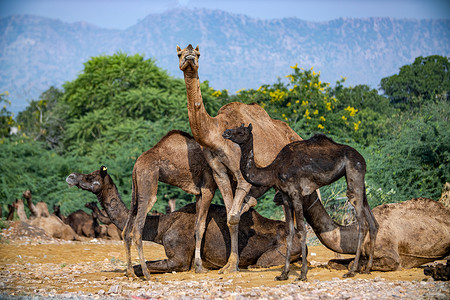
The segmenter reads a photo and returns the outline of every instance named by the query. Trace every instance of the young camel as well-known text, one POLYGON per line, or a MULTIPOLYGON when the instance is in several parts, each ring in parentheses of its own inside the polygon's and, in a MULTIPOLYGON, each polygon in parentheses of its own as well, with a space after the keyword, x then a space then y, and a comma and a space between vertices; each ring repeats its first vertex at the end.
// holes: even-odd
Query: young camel
MULTIPOLYGON (((146 262, 146 267, 152 272, 159 272, 186 271, 190 269, 193 261, 196 244, 194 235, 196 215, 196 204, 192 203, 170 214, 158 216, 146 216, 143 230, 142 239, 163 245, 168 259, 146 262)), ((258 214, 255 210, 250 209, 241 216, 239 227, 239 250, 241 257, 239 267, 243 268, 252 267, 268 267, 283 264, 285 260, 286 232, 284 222, 267 219, 258 214)), ((94 193, 111 220, 119 229, 123 229, 127 220, 129 212, 122 200, 112 179, 108 173, 106 167, 102 166, 97 170, 89 174, 83 174, 71 173, 65 181, 71 186, 76 186, 81 189, 94 193)), ((214 269, 222 267, 226 264, 230 249, 230 235, 226 227, 227 217, 225 206, 211 205, 207 215, 205 233, 201 250, 201 256, 205 267, 214 269)), ((292 252, 291 261, 297 260, 301 256, 299 239, 294 239, 294 248, 292 252)), ((133 269, 137 275, 142 276, 143 274, 141 265, 136 265, 133 269)))
MULTIPOLYGON (((316 135, 308 140, 294 142, 287 145, 283 148, 271 164, 264 168, 258 168, 255 164, 253 150, 253 143, 252 124, 247 127, 243 126, 223 131, 223 137, 232 141, 240 146, 241 150, 240 168, 244 178, 252 184, 258 186, 271 186, 283 193, 285 204, 292 209, 285 210, 286 220, 289 225, 288 246, 287 255, 289 255, 289 240, 293 237, 294 217, 301 237, 302 253, 306 249, 306 230, 304 224, 304 197, 312 194, 316 189, 332 183, 345 175, 347 182, 347 196, 350 202, 354 206, 359 229, 358 234, 358 242, 354 265, 344 277, 354 276, 359 262, 363 241, 367 232, 367 223, 369 228, 370 240, 369 245, 369 258, 364 272, 370 272, 373 262, 373 255, 378 228, 378 224, 371 211, 366 198, 364 178, 366 167, 364 158, 354 149, 348 146, 335 143, 324 135, 316 135)), ((287 280, 289 271, 289 261, 286 261, 282 274, 275 279, 279 280, 287 280)), ((305 256, 302 260, 302 266, 299 280, 306 280, 307 264, 305 256)))
POLYGON ((223 273, 238 272, 239 257, 237 244, 238 240, 238 225, 242 206, 247 196, 259 198, 253 194, 254 187, 244 179, 239 168, 240 150, 236 145, 222 138, 222 133, 226 129, 238 126, 242 123, 253 122, 255 135, 255 158, 257 165, 266 166, 274 159, 283 146, 291 142, 301 139, 299 135, 284 122, 271 118, 263 108, 256 104, 246 104, 238 102, 232 102, 225 105, 218 111, 216 116, 212 117, 206 110, 202 98, 198 73, 200 52, 198 46, 194 49, 190 43, 186 48, 182 49, 177 45, 177 54, 179 58, 179 68, 184 74, 187 96, 187 104, 190 127, 194 138, 203 148, 208 164, 213 171, 214 179, 220 191, 227 209, 228 225, 230 231, 232 248, 227 265, 218 272, 223 273), (236 182, 237 187, 233 189, 230 175, 236 182))
MULTIPOLYGON (((137 159, 133 169, 132 188, 132 198, 130 212, 127 223, 122 234, 125 244, 127 260, 127 275, 133 276, 130 251, 132 240, 135 244, 146 280, 150 280, 150 274, 146 268, 142 242, 142 233, 146 216, 157 200, 158 181, 179 187, 187 193, 195 195, 197 207, 197 217, 195 223, 195 238, 196 242, 194 263, 197 274, 205 271, 202 265, 201 253, 200 249, 205 228, 206 217, 209 206, 217 188, 212 172, 205 159, 202 147, 188 133, 174 130, 168 133, 153 147, 144 153, 137 159)), ((255 194, 258 198, 267 188, 255 189, 255 194)), ((249 201, 244 206, 244 211, 255 204, 249 201)))

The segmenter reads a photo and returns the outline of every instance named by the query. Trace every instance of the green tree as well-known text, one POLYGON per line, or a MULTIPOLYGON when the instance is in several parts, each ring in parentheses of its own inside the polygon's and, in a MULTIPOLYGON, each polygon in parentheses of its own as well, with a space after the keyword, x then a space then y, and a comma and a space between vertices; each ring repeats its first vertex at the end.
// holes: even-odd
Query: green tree
POLYGON ((21 126, 21 131, 34 140, 46 142, 49 147, 53 149, 58 147, 63 137, 64 130, 64 126, 67 120, 66 109, 58 102, 63 93, 59 89, 52 86, 41 94, 38 100, 31 101, 25 110, 19 113, 17 117, 17 121, 21 126))
POLYGON ((0 142, 4 137, 9 137, 11 129, 11 128, 15 123, 13 117, 13 113, 9 111, 8 112, 7 106, 11 105, 11 103, 6 97, 10 94, 7 92, 0 94, 0 106, 2 102, 3 103, 4 103, 2 108, 0 111, 0 142))
POLYGON ((395 106, 404 110, 412 109, 420 107, 425 103, 432 101, 434 102, 438 98, 444 98, 447 102, 450 91, 450 77, 449 73, 450 63, 449 58, 436 55, 425 57, 417 57, 411 65, 406 65, 401 67, 399 73, 392 76, 383 78, 380 84, 381 88, 395 106))

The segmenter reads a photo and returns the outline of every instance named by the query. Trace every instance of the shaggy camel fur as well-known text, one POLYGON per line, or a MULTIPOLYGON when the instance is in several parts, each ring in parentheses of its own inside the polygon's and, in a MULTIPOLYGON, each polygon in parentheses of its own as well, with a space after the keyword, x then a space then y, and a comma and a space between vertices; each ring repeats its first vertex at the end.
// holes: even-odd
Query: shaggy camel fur
POLYGON ((18 215, 20 220, 32 226, 42 228, 48 236, 55 238, 67 240, 80 240, 79 236, 76 234, 70 226, 63 223, 57 216, 51 215, 48 217, 38 217, 29 220, 26 215, 24 208, 24 204, 22 199, 17 199, 14 203, 18 215))
POLYGON ((237 272, 239 260, 237 243, 238 239, 238 226, 242 205, 247 194, 253 197, 252 201, 256 201, 252 186, 243 177, 239 168, 240 150, 236 145, 222 138, 222 134, 225 129, 238 126, 242 123, 254 122, 255 131, 255 158, 257 165, 266 166, 274 159, 283 146, 291 142, 302 139, 286 123, 270 118, 263 108, 256 104, 247 104, 235 102, 227 104, 220 109, 215 117, 211 117, 206 110, 202 98, 198 73, 200 52, 198 46, 194 49, 191 44, 182 49, 177 45, 177 52, 179 59, 179 69, 183 71, 187 94, 187 103, 189 120, 192 133, 195 139, 204 149, 205 156, 209 165, 213 171, 214 179, 222 195, 227 211, 227 223, 231 236, 231 253, 227 264, 219 273, 237 272), (230 179, 229 174, 238 183, 234 193, 230 179))
POLYGON ((27 200, 27 204, 31 214, 30 216, 31 220, 32 218, 43 217, 49 217, 50 215, 47 205, 45 202, 38 202, 35 207, 32 201, 32 194, 30 190, 27 190, 23 192, 23 197, 27 200))
MULTIPOLYGON (((150 272, 161 272, 186 271, 190 269, 193 261, 196 241, 194 235, 196 215, 196 204, 190 204, 178 210, 167 215, 157 216, 146 216, 142 239, 152 241, 163 245, 168 259, 145 262, 150 272)), ((239 252, 241 256, 239 267, 246 268, 250 266, 261 267, 266 267, 283 264, 284 260, 286 234, 284 222, 271 220, 263 217, 251 209, 242 215, 239 226, 239 252)), ((68 176, 66 180, 68 184, 94 193, 114 224, 121 229, 125 226, 129 213, 121 198, 113 181, 103 166, 99 169, 89 174, 81 174, 73 173, 68 176)), ((225 266, 230 250, 230 235, 226 228, 226 210, 223 206, 211 205, 207 215, 205 233, 201 250, 201 257, 206 268, 219 268, 225 266)), ((295 238, 291 261, 297 260, 301 256, 299 240, 295 238)), ((142 275, 142 267, 139 265, 134 267, 135 274, 142 275)))
POLYGON ((64 223, 68 225, 74 230, 76 234, 90 238, 99 237, 98 235, 100 232, 99 224, 98 223, 93 216, 80 209, 70 214, 66 217, 61 214, 59 205, 54 205, 53 210, 54 208, 54 214, 61 219, 64 223))
MULTIPOLYGON (((196 247, 194 263, 196 272, 204 272, 200 249, 204 232, 207 212, 217 186, 213 178, 212 171, 208 165, 204 156, 202 147, 188 134, 181 131, 170 131, 153 147, 141 155, 135 163, 133 171, 133 189, 130 213, 127 224, 123 232, 128 266, 127 271, 129 277, 133 275, 130 252, 131 242, 133 240, 137 248, 140 261, 147 281, 150 275, 145 266, 141 236, 146 216, 156 201, 158 181, 179 187, 186 192, 196 196, 197 210, 197 218, 195 222, 195 231, 196 247)), ((256 203, 247 202, 243 207, 244 211, 256 203)), ((255 196, 259 197, 258 190, 263 192, 267 189, 255 189, 255 196)))
MULTIPOLYGON (((378 228, 378 224, 372 213, 366 198, 364 178, 366 166, 364 158, 354 149, 348 146, 335 143, 324 135, 316 135, 309 140, 293 142, 284 147, 271 164, 264 168, 260 168, 255 165, 253 144, 252 123, 248 127, 242 126, 224 131, 223 137, 230 140, 239 145, 241 152, 240 168, 245 179, 256 186, 271 186, 283 193, 286 205, 292 208, 285 211, 286 220, 289 224, 287 255, 289 255, 289 242, 293 235, 294 217, 301 237, 302 251, 306 248, 306 229, 304 225, 304 197, 310 195, 322 186, 330 184, 344 176, 347 181, 347 196, 350 203, 354 206, 359 229, 358 238, 358 245, 355 258, 355 264, 344 277, 354 276, 359 261, 363 241, 367 232, 367 221, 369 227, 370 245, 369 257, 365 272, 369 272, 373 263, 373 255, 378 228)), ((275 279, 279 280, 287 280, 290 266, 288 259, 281 275, 275 279)), ((303 258, 301 273, 298 280, 306 280, 307 266, 306 258, 303 258)))

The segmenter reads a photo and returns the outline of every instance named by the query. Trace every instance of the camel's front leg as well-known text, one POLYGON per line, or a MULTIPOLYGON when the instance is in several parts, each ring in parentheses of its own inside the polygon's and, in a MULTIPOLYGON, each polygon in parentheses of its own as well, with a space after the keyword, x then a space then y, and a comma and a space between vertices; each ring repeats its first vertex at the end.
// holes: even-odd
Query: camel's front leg
POLYGON ((201 191, 201 196, 197 196, 196 208, 196 212, 195 235, 195 244, 194 265, 196 273, 203 273, 208 271, 203 267, 201 255, 201 247, 204 234, 206 226, 206 219, 211 202, 214 195, 214 189, 202 188, 201 191))
POLYGON ((301 250, 302 256, 302 263, 301 272, 300 276, 295 280, 299 281, 307 281, 307 270, 308 272, 307 260, 306 236, 307 233, 304 219, 303 207, 303 203, 300 199, 304 196, 299 196, 298 200, 297 198, 293 203, 295 213, 294 213, 296 221, 298 231, 300 235, 301 250))

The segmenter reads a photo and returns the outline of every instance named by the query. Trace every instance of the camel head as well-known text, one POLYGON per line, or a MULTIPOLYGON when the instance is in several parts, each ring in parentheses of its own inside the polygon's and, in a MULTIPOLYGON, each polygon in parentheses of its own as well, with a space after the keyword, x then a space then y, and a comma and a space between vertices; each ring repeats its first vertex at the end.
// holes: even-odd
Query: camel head
POLYGON ((100 169, 93 172, 89 174, 83 174, 73 173, 69 175, 66 179, 66 181, 70 187, 75 186, 80 188, 91 192, 97 194, 103 190, 104 184, 104 180, 107 175, 107 170, 106 166, 101 166, 100 169))
POLYGON ((243 123, 241 126, 233 129, 229 129, 225 130, 222 136, 226 139, 228 139, 235 143, 239 145, 241 145, 249 141, 250 138, 252 134, 252 123, 251 125, 250 123, 248 127, 245 127, 243 123))
POLYGON ((31 199, 32 195, 31 190, 27 189, 27 190, 23 192, 23 197, 26 199, 31 199))
POLYGON ((179 59, 179 68, 184 72, 188 71, 195 72, 198 70, 199 66, 198 62, 200 55, 198 44, 195 50, 190 43, 186 48, 182 49, 177 45, 177 52, 179 59))

